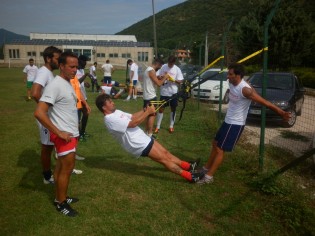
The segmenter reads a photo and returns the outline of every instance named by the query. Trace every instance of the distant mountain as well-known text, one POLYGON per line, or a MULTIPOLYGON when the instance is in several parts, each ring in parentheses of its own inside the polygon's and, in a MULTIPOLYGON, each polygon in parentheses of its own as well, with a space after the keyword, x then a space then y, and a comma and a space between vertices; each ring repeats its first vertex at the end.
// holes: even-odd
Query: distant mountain
POLYGON ((0 30, 0 46, 1 46, 5 43, 7 43, 13 40, 14 39, 29 39, 29 36, 22 35, 11 32, 2 28, 0 30))

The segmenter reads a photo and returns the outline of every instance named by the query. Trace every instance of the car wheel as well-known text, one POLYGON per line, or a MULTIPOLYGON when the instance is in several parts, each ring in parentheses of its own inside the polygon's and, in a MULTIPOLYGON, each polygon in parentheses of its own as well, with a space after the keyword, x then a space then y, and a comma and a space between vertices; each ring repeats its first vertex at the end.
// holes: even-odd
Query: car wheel
POLYGON ((227 90, 223 98, 223 104, 228 104, 229 102, 229 90, 227 90))
POLYGON ((289 109, 291 110, 287 111, 291 113, 291 117, 288 121, 284 122, 283 121, 283 126, 287 128, 293 127, 295 123, 297 118, 297 114, 295 110, 293 109, 289 109))

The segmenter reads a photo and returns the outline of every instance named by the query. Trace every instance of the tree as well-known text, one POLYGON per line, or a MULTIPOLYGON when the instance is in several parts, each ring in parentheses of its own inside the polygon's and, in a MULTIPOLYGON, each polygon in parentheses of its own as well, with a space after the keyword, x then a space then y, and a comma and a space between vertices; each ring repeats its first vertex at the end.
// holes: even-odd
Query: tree
MULTIPOLYGON (((314 32, 310 15, 306 14, 303 7, 304 1, 288 0, 281 2, 271 22, 269 29, 269 62, 272 68, 286 69, 291 66, 298 66, 303 65, 303 59, 309 56, 311 52, 311 37, 314 32)), ((273 6, 274 1, 270 0, 258 0, 249 10, 248 15, 242 17, 236 27, 235 39, 239 50, 245 55, 247 55, 263 48, 264 23, 266 18, 273 6)))

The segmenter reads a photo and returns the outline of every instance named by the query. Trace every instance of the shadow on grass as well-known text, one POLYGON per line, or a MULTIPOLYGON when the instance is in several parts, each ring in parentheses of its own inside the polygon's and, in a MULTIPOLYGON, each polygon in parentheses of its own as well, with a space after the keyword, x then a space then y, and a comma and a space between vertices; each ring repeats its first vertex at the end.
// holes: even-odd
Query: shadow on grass
POLYGON ((22 177, 18 185, 19 187, 32 191, 41 191, 45 193, 51 198, 51 197, 53 193, 54 189, 52 185, 47 185, 43 184, 43 178, 41 172, 40 160, 40 156, 34 151, 36 150, 28 149, 24 149, 18 158, 17 166, 22 167, 27 169, 23 176, 22 177))
MULTIPOLYGON (((162 165, 159 167, 150 166, 150 162, 155 162, 147 157, 143 157, 147 160, 141 160, 144 158, 134 159, 135 163, 131 163, 122 161, 115 159, 122 159, 118 156, 108 156, 104 157, 100 156, 92 156, 85 159, 84 163, 87 167, 107 170, 120 173, 124 173, 128 176, 131 175, 147 177, 162 180, 171 181, 175 181, 171 178, 164 177, 159 174, 152 173, 158 171, 169 172, 171 176, 173 173, 170 172, 165 168, 162 165)), ((179 175, 179 183, 183 180, 179 175)))

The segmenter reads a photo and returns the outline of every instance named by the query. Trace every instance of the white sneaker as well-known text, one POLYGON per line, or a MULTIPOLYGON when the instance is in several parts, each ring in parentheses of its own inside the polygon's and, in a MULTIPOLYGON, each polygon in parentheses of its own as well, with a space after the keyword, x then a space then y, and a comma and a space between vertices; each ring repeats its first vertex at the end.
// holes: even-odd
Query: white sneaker
POLYGON ((196 184, 202 185, 203 184, 209 184, 213 182, 214 181, 213 177, 208 177, 205 175, 204 177, 196 182, 196 184))
POLYGON ((75 155, 75 159, 78 160, 85 160, 85 158, 77 155, 75 155))
POLYGON ((74 169, 73 168, 72 174, 77 174, 78 175, 83 173, 83 171, 82 170, 74 169))
POLYGON ((54 179, 52 175, 51 178, 48 180, 47 181, 44 177, 43 182, 45 184, 54 184, 54 179))

